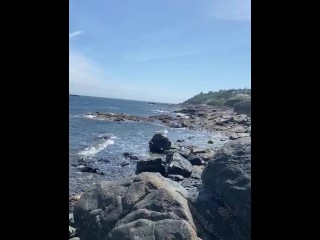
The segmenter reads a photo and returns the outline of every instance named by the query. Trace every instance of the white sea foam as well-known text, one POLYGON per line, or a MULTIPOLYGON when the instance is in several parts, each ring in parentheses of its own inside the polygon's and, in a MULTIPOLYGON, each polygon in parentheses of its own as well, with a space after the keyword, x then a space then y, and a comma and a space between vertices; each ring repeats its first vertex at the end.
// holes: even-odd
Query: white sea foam
POLYGON ((92 119, 97 117, 96 116, 92 114, 85 114, 84 117, 92 119))
POLYGON ((93 156, 102 150, 106 148, 110 145, 112 145, 114 144, 114 140, 110 138, 111 139, 107 139, 105 140, 101 143, 95 146, 88 147, 84 149, 85 150, 79 152, 78 155, 86 156, 87 157, 91 157, 93 156))
POLYGON ((185 114, 181 113, 177 113, 177 116, 179 116, 184 119, 190 119, 188 118, 190 117, 185 114))
POLYGON ((165 137, 168 132, 166 129, 164 129, 160 131, 155 131, 155 133, 160 133, 164 135, 165 137))
POLYGON ((168 113, 171 111, 164 110, 160 110, 158 109, 153 111, 156 113, 168 113))

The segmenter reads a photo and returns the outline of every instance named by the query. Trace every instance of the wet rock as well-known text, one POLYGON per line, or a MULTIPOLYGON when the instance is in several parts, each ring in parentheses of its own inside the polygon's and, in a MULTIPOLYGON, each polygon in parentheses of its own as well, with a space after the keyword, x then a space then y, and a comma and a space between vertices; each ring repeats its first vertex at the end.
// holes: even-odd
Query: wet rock
POLYGON ((149 148, 151 152, 158 153, 163 153, 164 150, 169 150, 171 146, 172 143, 171 142, 167 137, 160 133, 156 133, 153 137, 151 141, 149 143, 149 148))
POLYGON ((178 153, 175 153, 171 156, 170 157, 169 162, 167 166, 167 173, 169 174, 176 175, 180 175, 187 178, 188 176, 189 178, 192 172, 192 165, 188 160, 184 158, 178 153))
POLYGON ((127 162, 124 162, 120 164, 122 165, 120 166, 125 167, 123 166, 131 165, 127 162))
POLYGON ((184 142, 185 140, 178 139, 176 142, 184 142))
POLYGON ((134 153, 124 152, 123 155, 124 157, 129 159, 132 160, 137 160, 140 159, 136 156, 132 154, 134 153))

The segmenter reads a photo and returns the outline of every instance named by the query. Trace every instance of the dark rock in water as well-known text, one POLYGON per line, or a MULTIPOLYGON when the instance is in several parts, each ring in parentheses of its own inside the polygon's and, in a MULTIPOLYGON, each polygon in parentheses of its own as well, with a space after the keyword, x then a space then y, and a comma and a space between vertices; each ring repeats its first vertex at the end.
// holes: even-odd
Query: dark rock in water
POLYGON ((188 194, 186 190, 179 184, 158 174, 152 173, 142 173, 136 176, 117 181, 109 182, 104 181, 92 189, 84 193, 81 198, 76 204, 74 208, 74 217, 78 232, 81 240, 98 240, 102 239, 109 240, 127 240, 158 239, 197 240, 198 238, 192 216, 189 210, 188 202, 186 198, 188 194))
POLYGON ((81 165, 86 165, 87 163, 86 159, 85 158, 81 158, 77 160, 78 164, 81 165))
POLYGON ((121 163, 122 168, 123 167, 129 165, 131 165, 127 162, 123 162, 125 163, 121 163))
POLYGON ((93 173, 101 175, 104 175, 104 173, 98 170, 100 169, 93 167, 90 165, 83 166, 82 164, 82 166, 78 166, 81 173, 82 172, 93 173))
POLYGON ((129 159, 132 160, 137 160, 140 159, 136 156, 132 154, 134 153, 124 152, 123 155, 124 157, 129 159))
POLYGON ((191 124, 187 122, 183 122, 182 121, 181 126, 185 128, 190 127, 191 127, 191 124))
POLYGON ((102 162, 109 163, 110 161, 110 160, 103 158, 102 158, 97 161, 102 162))
POLYGON ((124 152, 123 155, 125 158, 130 158, 132 154, 128 152, 124 152))
POLYGON ((175 142, 184 142, 184 140, 181 140, 179 139, 175 142))
POLYGON ((196 137, 194 136, 189 136, 188 139, 192 139, 196 137))
POLYGON ((208 144, 213 144, 215 142, 211 140, 210 141, 209 139, 208 144))
POLYGON ((155 159, 141 160, 137 161, 136 174, 138 174, 144 172, 158 172, 162 174, 164 176, 166 176, 166 170, 165 166, 166 164, 166 160, 162 158, 153 158, 155 159))
POLYGON ((207 188, 220 194, 225 202, 229 205, 234 214, 242 219, 248 225, 249 229, 251 225, 251 137, 243 137, 225 144, 224 146, 220 148, 214 156, 212 160, 209 161, 203 172, 202 177, 203 185, 207 188))
POLYGON ((169 127, 174 128, 182 128, 182 125, 180 123, 174 122, 173 124, 172 122, 169 126, 169 127))
POLYGON ((235 140, 239 138, 238 136, 230 136, 229 139, 231 140, 235 140))
POLYGON ((174 181, 183 181, 184 179, 184 177, 180 175, 168 175, 168 179, 169 178, 174 181))
POLYGON ((192 172, 192 166, 190 162, 186 159, 182 157, 179 153, 174 153, 170 158, 169 162, 167 166, 167 173, 169 174, 176 175, 180 175, 187 178, 188 177, 190 177, 192 172))
POLYGON ((99 169, 97 168, 95 168, 89 165, 85 166, 80 167, 80 171, 83 172, 97 173, 99 169))
POLYGON ((202 157, 198 154, 192 154, 187 157, 189 158, 187 158, 192 165, 204 165, 204 161, 202 157))
POLYGON ((149 143, 149 148, 151 152, 158 153, 163 153, 164 150, 169 150, 171 146, 171 142, 167 137, 160 133, 158 133, 154 135, 152 139, 149 143))

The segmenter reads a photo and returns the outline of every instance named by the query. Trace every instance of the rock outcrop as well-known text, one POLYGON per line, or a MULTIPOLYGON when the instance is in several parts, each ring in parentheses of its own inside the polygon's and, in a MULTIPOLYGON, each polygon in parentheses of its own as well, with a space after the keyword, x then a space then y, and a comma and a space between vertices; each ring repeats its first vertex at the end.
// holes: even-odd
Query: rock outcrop
POLYGON ((218 239, 229 240, 237 239, 240 240, 246 240, 251 239, 251 148, 251 137, 244 137, 227 143, 217 151, 213 158, 209 161, 202 174, 202 180, 203 186, 194 191, 189 197, 190 207, 195 218, 205 232, 208 232, 218 239))
POLYGON ((169 179, 163 177, 158 173, 141 173, 139 175, 119 181, 106 182, 102 182, 94 188, 84 193, 74 207, 74 221, 81 240, 115 240, 126 239, 131 240, 154 239, 158 240, 165 239, 195 240, 199 239, 196 232, 196 228, 191 215, 186 197, 188 192, 179 184, 169 179))
POLYGON ((226 144, 214 155, 213 159, 208 162, 208 164, 204 170, 202 176, 203 186, 220 194, 222 197, 231 208, 235 214, 242 218, 248 225, 251 225, 251 137, 245 137, 230 142, 226 144))

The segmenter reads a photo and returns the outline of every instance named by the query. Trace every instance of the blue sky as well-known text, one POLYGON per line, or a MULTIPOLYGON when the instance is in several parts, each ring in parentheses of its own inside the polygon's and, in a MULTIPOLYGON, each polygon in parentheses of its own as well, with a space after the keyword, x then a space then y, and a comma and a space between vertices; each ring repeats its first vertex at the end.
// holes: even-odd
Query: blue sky
POLYGON ((221 89, 238 88, 251 88, 251 0, 90 0, 69 0, 69 90, 71 94, 173 103, 180 103, 201 92, 216 91, 221 89))

